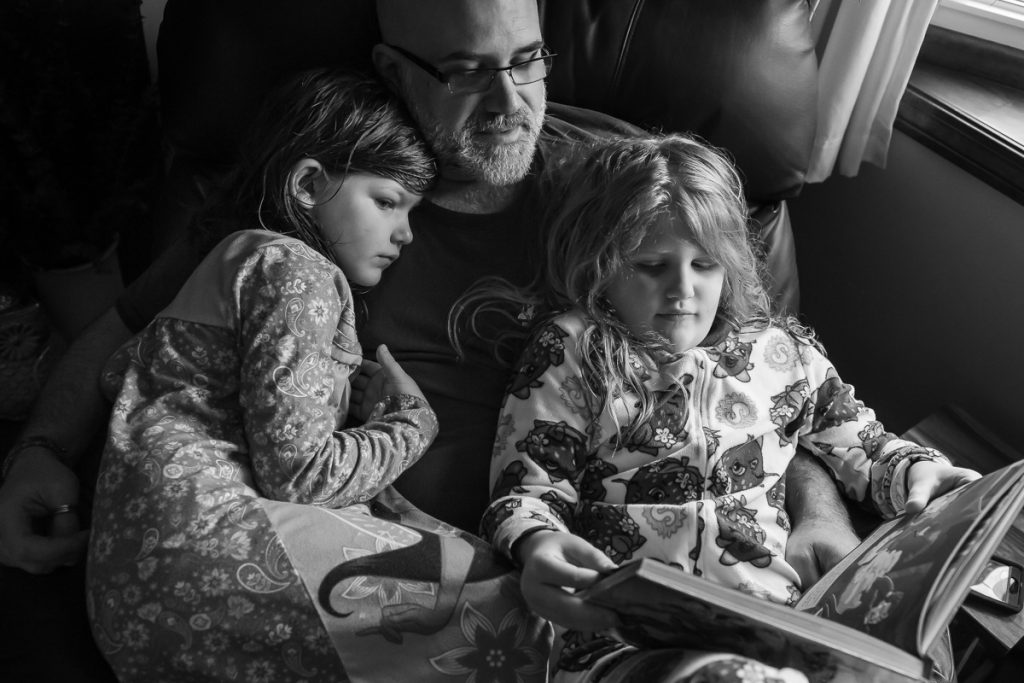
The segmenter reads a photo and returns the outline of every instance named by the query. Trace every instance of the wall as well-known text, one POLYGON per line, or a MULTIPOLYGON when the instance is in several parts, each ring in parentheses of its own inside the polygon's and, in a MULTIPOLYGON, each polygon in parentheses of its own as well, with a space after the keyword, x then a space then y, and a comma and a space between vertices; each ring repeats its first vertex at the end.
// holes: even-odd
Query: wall
POLYGON ((1024 333, 1024 208, 899 132, 894 135, 886 171, 865 165, 856 178, 833 177, 819 185, 806 186, 802 195, 791 203, 801 277, 803 314, 818 330, 843 378, 857 387, 857 396, 872 406, 891 431, 902 432, 946 402, 958 404, 1024 453, 1024 360, 1020 351, 1024 333))

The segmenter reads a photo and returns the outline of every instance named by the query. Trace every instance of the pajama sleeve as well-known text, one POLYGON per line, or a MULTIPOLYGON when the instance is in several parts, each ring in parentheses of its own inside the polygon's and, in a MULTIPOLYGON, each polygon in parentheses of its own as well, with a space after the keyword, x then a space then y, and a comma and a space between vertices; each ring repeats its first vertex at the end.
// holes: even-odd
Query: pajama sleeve
POLYGON ((352 295, 344 276, 335 266, 300 242, 289 241, 259 248, 239 267, 233 290, 240 359, 240 399, 256 484, 263 494, 273 499, 332 507, 339 507, 368 499, 393 482, 409 466, 421 457, 437 434, 437 417, 424 400, 406 395, 386 397, 377 404, 364 426, 339 430, 345 421, 350 391, 349 376, 360 367, 361 351, 355 336, 352 295))
POLYGON ((803 354, 807 381, 804 420, 799 432, 799 442, 821 459, 844 488, 847 496, 863 503, 885 518, 891 518, 903 512, 908 492, 907 475, 910 465, 923 460, 948 462, 944 455, 933 449, 902 439, 887 431, 871 409, 855 398, 854 387, 842 381, 832 364, 816 349, 804 345, 803 354))
POLYGON ((525 535, 543 529, 571 531, 574 510, 579 498, 578 479, 594 449, 586 430, 595 415, 582 399, 579 364, 576 355, 576 336, 553 321, 539 329, 532 337, 513 376, 500 416, 491 467, 492 501, 485 512, 481 525, 482 536, 511 558, 514 544, 525 535))

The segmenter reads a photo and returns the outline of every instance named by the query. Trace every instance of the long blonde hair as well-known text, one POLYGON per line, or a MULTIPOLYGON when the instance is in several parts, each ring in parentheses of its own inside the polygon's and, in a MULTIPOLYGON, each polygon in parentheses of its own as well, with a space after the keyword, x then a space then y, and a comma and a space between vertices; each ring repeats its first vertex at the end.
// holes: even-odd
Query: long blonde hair
POLYGON ((603 295, 611 282, 625 268, 647 234, 666 217, 679 221, 692 233, 694 240, 725 270, 724 284, 716 319, 703 345, 715 344, 739 327, 766 326, 772 322, 770 299, 762 283, 762 265, 748 235, 748 214, 738 173, 723 153, 685 134, 607 139, 573 148, 549 164, 542 185, 541 200, 546 209, 534 263, 538 265, 533 281, 521 288, 496 278, 482 280, 456 303, 449 319, 449 334, 457 350, 462 350, 457 340, 464 329, 481 336, 480 318, 495 314, 514 321, 492 340, 499 359, 507 362, 521 350, 532 331, 567 309, 580 309, 590 323, 580 342, 584 384, 597 405, 608 405, 610 400, 628 392, 640 397, 640 412, 623 434, 628 437, 633 428, 650 417, 656 405, 643 381, 672 350, 665 339, 653 334, 635 335, 614 314, 603 295))

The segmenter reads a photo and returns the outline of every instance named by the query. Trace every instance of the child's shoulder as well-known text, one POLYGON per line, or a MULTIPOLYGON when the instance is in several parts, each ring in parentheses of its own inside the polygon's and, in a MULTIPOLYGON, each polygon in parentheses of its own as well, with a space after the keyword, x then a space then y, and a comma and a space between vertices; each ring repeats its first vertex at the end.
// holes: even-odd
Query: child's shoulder
POLYGON ((571 336, 576 337, 580 335, 591 323, 590 319, 579 309, 569 309, 553 316, 538 326, 538 330, 554 325, 560 328, 571 336))
POLYGON ((328 261, 325 257, 298 238, 264 229, 246 229, 233 232, 224 237, 213 249, 211 253, 218 252, 236 254, 247 253, 252 254, 260 251, 277 247, 309 259, 328 261))
POLYGON ((719 342, 714 346, 719 347, 726 345, 734 346, 738 343, 742 344, 763 346, 780 344, 797 347, 799 349, 811 349, 824 353, 823 349, 812 331, 801 326, 793 326, 782 323, 773 322, 765 325, 747 326, 731 331, 719 342))
POLYGON ((221 273, 234 279, 241 278, 246 281, 273 280, 299 275, 306 279, 313 279, 327 283, 334 281, 336 286, 343 286, 344 278, 338 266, 300 239, 263 229, 238 230, 224 237, 208 254, 199 270, 210 270, 221 273))
POLYGON ((285 270, 296 267, 301 267, 308 270, 323 271, 326 275, 333 276, 338 267, 320 253, 298 238, 264 229, 246 229, 227 234, 210 252, 205 261, 235 269, 251 270, 257 268, 268 270, 285 270))

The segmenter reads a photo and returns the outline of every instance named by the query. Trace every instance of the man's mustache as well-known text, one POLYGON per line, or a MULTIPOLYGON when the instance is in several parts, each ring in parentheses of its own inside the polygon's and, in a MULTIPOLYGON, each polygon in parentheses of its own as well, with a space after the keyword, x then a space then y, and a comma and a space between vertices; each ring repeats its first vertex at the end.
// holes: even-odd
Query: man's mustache
POLYGON ((487 133, 499 131, 519 126, 525 126, 529 131, 533 129, 533 120, 527 110, 522 109, 507 115, 496 115, 489 117, 485 120, 479 117, 470 122, 470 127, 474 132, 487 133))

